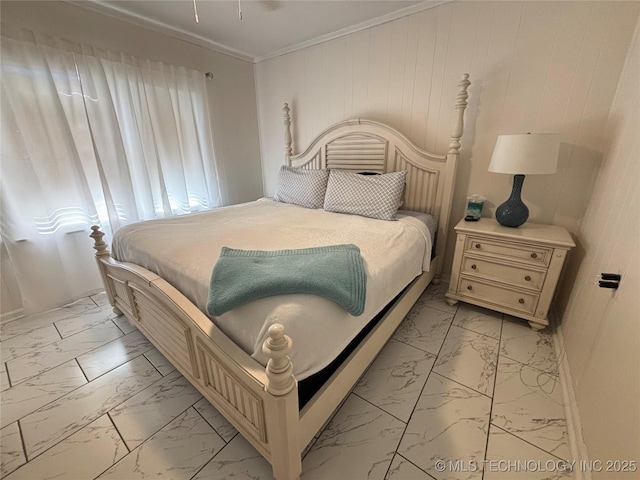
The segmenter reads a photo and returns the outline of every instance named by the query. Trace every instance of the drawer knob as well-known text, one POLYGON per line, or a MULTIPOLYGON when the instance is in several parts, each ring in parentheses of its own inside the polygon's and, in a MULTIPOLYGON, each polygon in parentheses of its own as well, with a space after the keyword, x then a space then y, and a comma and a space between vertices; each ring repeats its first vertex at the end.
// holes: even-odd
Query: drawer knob
POLYGON ((480 249, 481 248, 481 244, 477 243, 476 242, 475 247, 476 249, 480 249))
POLYGON ((525 302, 526 301, 522 298, 521 298, 518 300, 519 304, 524 304, 525 302))
POLYGON ((472 285, 468 285, 467 288, 468 290, 472 290, 473 289, 472 285))
POLYGON ((524 277, 525 281, 531 281, 531 277, 528 275, 524 277))
POLYGON ((476 264, 472 264, 471 267, 471 269, 476 270, 477 268, 476 264))
POLYGON ((537 253, 533 252, 535 253, 531 253, 531 258, 536 259, 538 257, 537 253))

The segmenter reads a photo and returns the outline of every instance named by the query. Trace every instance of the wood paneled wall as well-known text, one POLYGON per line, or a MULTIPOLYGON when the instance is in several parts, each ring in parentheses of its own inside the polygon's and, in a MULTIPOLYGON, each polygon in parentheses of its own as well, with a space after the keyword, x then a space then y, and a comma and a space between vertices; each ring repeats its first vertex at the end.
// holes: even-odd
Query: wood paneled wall
MULTIPOLYGON (((640 458, 640 347, 640 214, 640 23, 637 25, 634 43, 623 72, 604 133, 604 158, 584 219, 579 229, 576 252, 570 256, 565 285, 560 294, 558 304, 561 308, 561 327, 585 441, 591 460, 636 459, 640 458), (598 288, 598 279, 601 272, 622 273, 621 285, 616 291, 598 288)), ((619 471, 593 473, 593 479, 614 479, 624 478, 619 471)))
MULTIPOLYGON (((640 10, 640 2, 460 2, 456 1, 308 48, 257 63, 256 78, 265 195, 273 194, 278 168, 284 162, 282 104, 287 101, 292 107, 295 151, 300 151, 313 137, 330 124, 348 118, 368 118, 391 124, 428 151, 445 152, 454 119, 456 85, 461 73, 468 72, 472 81, 452 216, 453 222, 464 214, 467 193, 479 193, 486 196, 484 216, 492 216, 496 206, 508 197, 513 180, 510 176, 486 172, 497 134, 555 131, 563 136, 558 172, 554 175, 527 176, 522 196, 531 210, 530 221, 565 225, 575 233, 585 211, 602 158, 603 130, 640 10)), ((450 247, 444 273, 449 270, 452 251, 450 247)))

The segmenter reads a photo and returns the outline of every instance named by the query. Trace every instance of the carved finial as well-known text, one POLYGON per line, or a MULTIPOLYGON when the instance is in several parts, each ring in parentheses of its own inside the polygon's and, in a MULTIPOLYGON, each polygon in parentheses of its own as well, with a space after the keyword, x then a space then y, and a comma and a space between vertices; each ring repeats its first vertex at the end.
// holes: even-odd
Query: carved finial
POLYGON ((94 239, 94 245, 93 247, 96 251, 96 256, 100 256, 109 255, 109 252, 107 248, 109 246, 103 241, 104 233, 100 231, 100 226, 95 226, 91 226, 92 232, 89 236, 94 239))
POLYGON ((283 108, 284 114, 285 136, 285 157, 286 163, 289 167, 292 164, 290 159, 293 154, 292 151, 292 145, 291 124, 290 109, 287 103, 285 103, 283 108))
POLYGON ((464 73, 458 85, 459 89, 455 105, 457 112, 456 124, 455 125, 451 135, 451 141, 449 145, 449 153, 458 154, 461 145, 460 140, 463 132, 464 122, 464 112, 468 104, 467 102, 468 94, 468 88, 470 85, 469 74, 464 73))
POLYGON ((269 336, 263 344, 263 353, 269 358, 266 369, 266 373, 269 381, 266 387, 267 392, 277 396, 281 396, 290 392, 295 386, 295 380, 293 374, 293 366, 288 355, 291 350, 292 344, 292 340, 285 334, 285 330, 283 325, 276 323, 271 326, 268 331, 269 336))

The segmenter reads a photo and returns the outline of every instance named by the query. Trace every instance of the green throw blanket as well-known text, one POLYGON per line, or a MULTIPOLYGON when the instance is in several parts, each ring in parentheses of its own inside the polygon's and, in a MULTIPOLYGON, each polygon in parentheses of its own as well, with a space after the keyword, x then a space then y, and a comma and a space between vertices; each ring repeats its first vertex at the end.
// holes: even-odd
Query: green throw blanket
POLYGON ((343 244, 330 246, 292 250, 266 251, 255 251, 239 250, 223 247, 219 258, 212 272, 207 307, 208 315, 217 316, 239 306, 264 297, 288 294, 312 294, 325 297, 337 303, 354 316, 362 315, 364 309, 366 292, 366 275, 362 258, 358 246, 351 244, 343 244))

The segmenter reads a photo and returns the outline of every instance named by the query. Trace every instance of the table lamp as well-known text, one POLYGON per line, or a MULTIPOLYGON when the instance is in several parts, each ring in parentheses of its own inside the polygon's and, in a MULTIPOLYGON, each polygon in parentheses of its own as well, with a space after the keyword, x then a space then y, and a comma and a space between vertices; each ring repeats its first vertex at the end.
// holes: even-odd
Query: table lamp
POLYGON ((508 227, 517 227, 525 223, 529 215, 529 211, 526 205, 521 201, 521 192, 525 176, 531 174, 552 174, 556 172, 561 137, 557 134, 528 134, 504 135, 498 136, 488 170, 497 173, 514 174, 513 188, 510 197, 496 209, 496 220, 502 225, 508 227))

